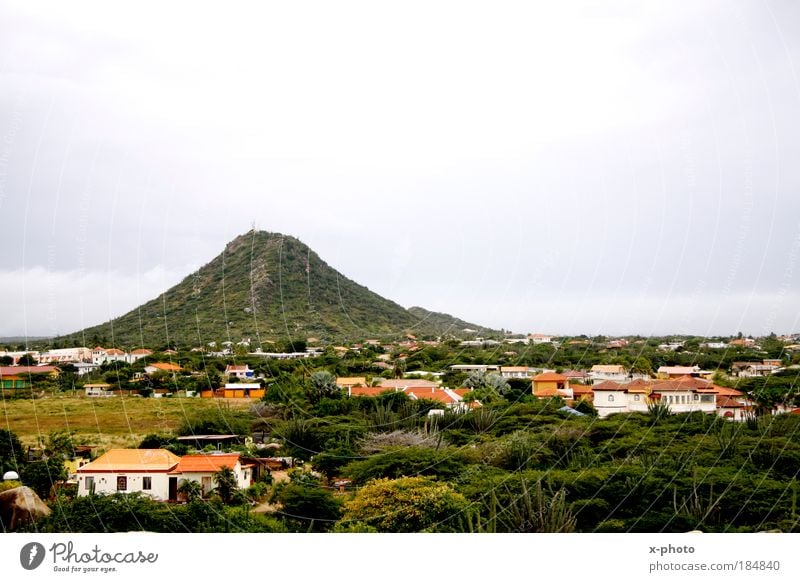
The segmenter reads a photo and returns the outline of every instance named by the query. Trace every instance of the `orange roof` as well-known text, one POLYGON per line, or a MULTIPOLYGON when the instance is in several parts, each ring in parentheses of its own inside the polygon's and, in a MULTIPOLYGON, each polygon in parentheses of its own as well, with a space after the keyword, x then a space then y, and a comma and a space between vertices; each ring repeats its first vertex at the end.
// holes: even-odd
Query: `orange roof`
POLYGON ((407 386, 402 391, 408 394, 415 394, 419 396, 423 396, 427 394, 430 394, 436 391, 442 390, 436 386, 407 386))
POLYGON ((567 376, 553 372, 545 372, 534 377, 533 380, 541 382, 542 381, 552 381, 563 382, 568 380, 567 376))
POLYGON ((422 399, 431 400, 448 404, 458 402, 458 400, 453 398, 445 390, 438 390, 430 392, 412 392, 412 399, 422 399))
POLYGON ((121 350, 113 348, 106 350, 105 351, 107 355, 124 355, 124 352, 121 350))
POLYGON ((529 370, 527 366, 501 366, 499 371, 516 372, 528 372, 528 369, 529 370))
POLYGON ((138 349, 131 352, 132 355, 148 355, 152 354, 152 351, 147 349, 141 348, 142 349, 138 349))
POLYGON ((570 388, 573 390, 573 394, 591 394, 593 391, 592 387, 584 385, 578 384, 570 384, 570 388))
POLYGON ((385 379, 381 381, 380 386, 384 388, 397 388, 401 389, 412 388, 432 388, 430 387, 439 388, 439 383, 418 379, 385 379))
POLYGON ((377 396, 381 394, 394 391, 390 388, 380 387, 354 387, 356 386, 350 388, 350 396, 359 396, 372 397, 377 396))
POLYGON ((716 385, 712 385, 713 389, 719 396, 734 397, 739 397, 745 395, 741 391, 734 389, 720 386, 716 385))
POLYGON ((607 390, 612 391, 624 391, 625 387, 615 382, 611 381, 604 381, 600 383, 593 386, 592 389, 594 391, 600 390, 601 391, 607 390))
POLYGON ((205 472, 216 472, 225 467, 233 469, 239 460, 239 453, 233 453, 231 454, 215 454, 205 455, 201 454, 191 455, 185 455, 181 457, 178 464, 170 473, 187 473, 192 472, 196 473, 205 472))
POLYGON ((548 388, 546 389, 542 389, 534 392, 534 396, 539 397, 555 397, 560 395, 556 389, 552 388, 548 388))
POLYGON ((167 471, 171 469, 179 462, 180 458, 169 451, 164 449, 112 449, 106 453, 90 463, 78 469, 78 472, 116 472, 123 471, 127 472, 142 471, 167 471))
POLYGON ((182 371, 182 368, 178 365, 169 363, 161 362, 151 364, 151 366, 157 369, 162 371, 173 372, 182 371))
POLYGON ((717 397, 716 403, 718 407, 723 408, 745 408, 748 406, 737 401, 732 398, 726 396, 724 397, 717 397))
POLYGON ((472 392, 472 389, 468 388, 457 388, 452 390, 455 393, 462 397, 471 392, 472 392))

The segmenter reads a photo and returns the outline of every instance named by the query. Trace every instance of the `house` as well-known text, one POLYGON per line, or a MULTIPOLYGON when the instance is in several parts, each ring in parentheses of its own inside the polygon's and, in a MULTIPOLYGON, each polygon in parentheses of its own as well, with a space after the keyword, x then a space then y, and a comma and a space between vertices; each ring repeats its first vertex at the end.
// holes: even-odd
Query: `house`
POLYGON ((126 354, 121 350, 113 348, 107 350, 98 346, 91 350, 91 362, 97 365, 100 365, 104 363, 117 361, 126 362, 126 354))
POLYGON ((153 374, 161 372, 173 375, 183 370, 181 366, 175 364, 163 362, 157 362, 152 364, 145 367, 145 373, 149 374, 153 374))
POLYGON ((551 397, 560 396, 568 399, 572 399, 574 395, 570 387, 569 380, 566 376, 555 372, 547 372, 534 376, 532 380, 532 392, 534 396, 541 397, 551 397))
POLYGON ((57 364, 64 363, 69 363, 90 362, 92 359, 92 351, 84 347, 73 348, 53 349, 41 354, 38 359, 40 363, 53 363, 57 364))
POLYGON ((594 393, 592 387, 584 384, 579 384, 570 382, 570 387, 573 392, 573 397, 575 401, 584 400, 592 402, 594 398, 594 393))
POLYGON ((224 375, 228 377, 233 376, 241 380, 253 378, 255 373, 253 369, 252 371, 247 364, 243 365, 228 365, 225 370, 224 375))
POLYGON ((6 377, 13 376, 22 379, 30 381, 31 377, 34 376, 45 375, 52 378, 57 378, 61 372, 56 366, 0 366, 0 380, 6 377))
POLYGON ((590 379, 589 373, 583 371, 569 370, 565 370, 561 373, 570 380, 570 382, 582 382, 589 383, 590 379))
POLYGON ((78 469, 78 496, 84 496, 93 493, 104 494, 140 492, 157 500, 177 500, 177 477, 169 474, 178 465, 180 458, 166 449, 112 449, 103 455, 78 469))
MULTIPOLYGON (((480 407, 481 405, 479 401, 467 402, 463 401, 464 396, 470 392, 470 389, 462 389, 458 391, 445 388, 429 387, 406 388, 402 391, 407 394, 411 400, 430 400, 444 405, 446 408, 456 412, 465 412, 472 408, 480 407)), ((442 414, 437 412, 430 411, 434 414, 442 414)))
POLYGON ((620 383, 624 383, 630 381, 628 373, 624 366, 620 365, 593 365, 589 372, 589 379, 592 384, 607 381, 611 381, 620 383))
POLYGON ((31 382, 21 376, 7 374, 5 375, 0 375, 0 395, 1 393, 4 399, 6 396, 19 395, 20 391, 25 391, 31 388, 31 382))
POLYGON ((725 342, 717 341, 712 342, 708 342, 702 343, 698 346, 706 349, 725 349, 729 346, 725 342))
POLYGON ((111 385, 106 383, 98 383, 94 384, 85 384, 84 386, 85 396, 90 397, 110 397, 114 395, 110 390, 111 385))
POLYGON ((634 412, 646 412, 649 404, 650 384, 647 380, 638 379, 623 385, 612 381, 605 381, 591 387, 594 393, 593 405, 598 412, 598 417, 605 417, 613 413, 634 412))
POLYGON ((140 348, 132 351, 125 355, 125 361, 130 364, 134 363, 139 360, 147 357, 152 355, 152 351, 144 348, 140 348))
POLYGON ((695 377, 685 376, 677 379, 653 383, 650 398, 655 401, 659 401, 667 404, 673 413, 701 411, 707 413, 716 413, 716 388, 711 382, 695 377))
POLYGON ((532 371, 526 366, 500 366, 500 375, 504 378, 522 378, 526 379, 530 377, 532 371))
POLYGON ((491 371, 498 371, 500 367, 499 365, 473 364, 458 364, 454 365, 450 365, 450 369, 455 372, 463 372, 467 373, 474 372, 482 372, 487 373, 491 371))
POLYGON ((760 364, 751 364, 739 370, 737 376, 741 378, 762 377, 767 377, 781 370, 779 366, 760 364))
POLYGON ((429 389, 434 388, 439 388, 439 383, 422 379, 412 378, 406 378, 402 379, 382 379, 379 384, 379 387, 385 389, 394 389, 400 391, 405 391, 408 389, 425 388, 429 389))
POLYGON ((739 338, 730 341, 729 344, 730 346, 747 348, 755 346, 755 340, 751 338, 739 338))
POLYGON ((346 389, 357 386, 367 386, 366 377, 337 377, 336 381, 336 385, 341 388, 346 389))
POLYGON ((656 374, 659 379, 669 379, 680 378, 686 376, 698 376, 701 374, 701 370, 699 366, 695 365, 696 366, 663 366, 659 367, 656 374))
POLYGON ((249 487, 252 483, 252 466, 248 464, 242 464, 239 453, 232 453, 220 454, 214 453, 212 454, 194 454, 181 456, 178 463, 169 473, 170 478, 177 478, 179 488, 182 481, 194 481, 201 484, 204 497, 209 494, 215 486, 214 479, 214 474, 224 468, 232 469, 236 479, 237 487, 241 489, 249 487))
POLYGON ((552 343, 552 336, 547 334, 535 333, 533 334, 529 334, 528 337, 529 342, 535 344, 548 344, 552 343))

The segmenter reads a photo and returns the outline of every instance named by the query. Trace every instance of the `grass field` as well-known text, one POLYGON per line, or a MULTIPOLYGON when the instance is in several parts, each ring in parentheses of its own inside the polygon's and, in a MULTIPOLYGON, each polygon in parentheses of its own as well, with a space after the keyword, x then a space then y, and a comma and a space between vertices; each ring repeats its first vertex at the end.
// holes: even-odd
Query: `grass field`
POLYGON ((73 432, 76 444, 86 444, 97 445, 102 451, 114 447, 127 447, 136 446, 146 434, 171 432, 181 425, 186 415, 195 411, 224 408, 245 409, 254 402, 245 399, 155 398, 92 398, 69 396, 55 396, 33 400, 12 400, 0 401, 0 427, 14 432, 25 445, 35 445, 40 439, 46 439, 49 433, 60 430, 73 432))

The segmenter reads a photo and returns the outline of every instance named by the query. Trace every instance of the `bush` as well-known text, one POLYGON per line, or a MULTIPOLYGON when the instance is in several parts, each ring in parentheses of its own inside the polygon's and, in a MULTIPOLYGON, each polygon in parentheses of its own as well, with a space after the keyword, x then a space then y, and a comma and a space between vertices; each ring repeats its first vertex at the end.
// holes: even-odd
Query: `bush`
POLYGON ((382 479, 374 481, 361 489, 351 501, 345 504, 345 511, 340 527, 371 527, 380 532, 459 532, 466 531, 471 511, 469 502, 448 483, 436 481, 426 477, 407 477, 399 479, 382 479))

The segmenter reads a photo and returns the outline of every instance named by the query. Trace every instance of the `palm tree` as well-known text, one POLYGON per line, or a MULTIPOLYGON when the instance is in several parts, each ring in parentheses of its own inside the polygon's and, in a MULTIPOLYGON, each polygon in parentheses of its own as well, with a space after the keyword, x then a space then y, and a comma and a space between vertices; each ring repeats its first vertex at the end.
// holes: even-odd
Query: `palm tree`
POLYGON ((223 503, 227 504, 230 503, 233 497, 234 493, 238 489, 236 475, 230 467, 223 467, 212 475, 216 486, 216 491, 223 503))
POLYGON ((191 502, 202 498, 202 492, 203 494, 202 486, 199 482, 191 480, 183 479, 177 490, 179 494, 186 495, 187 501, 191 502))

